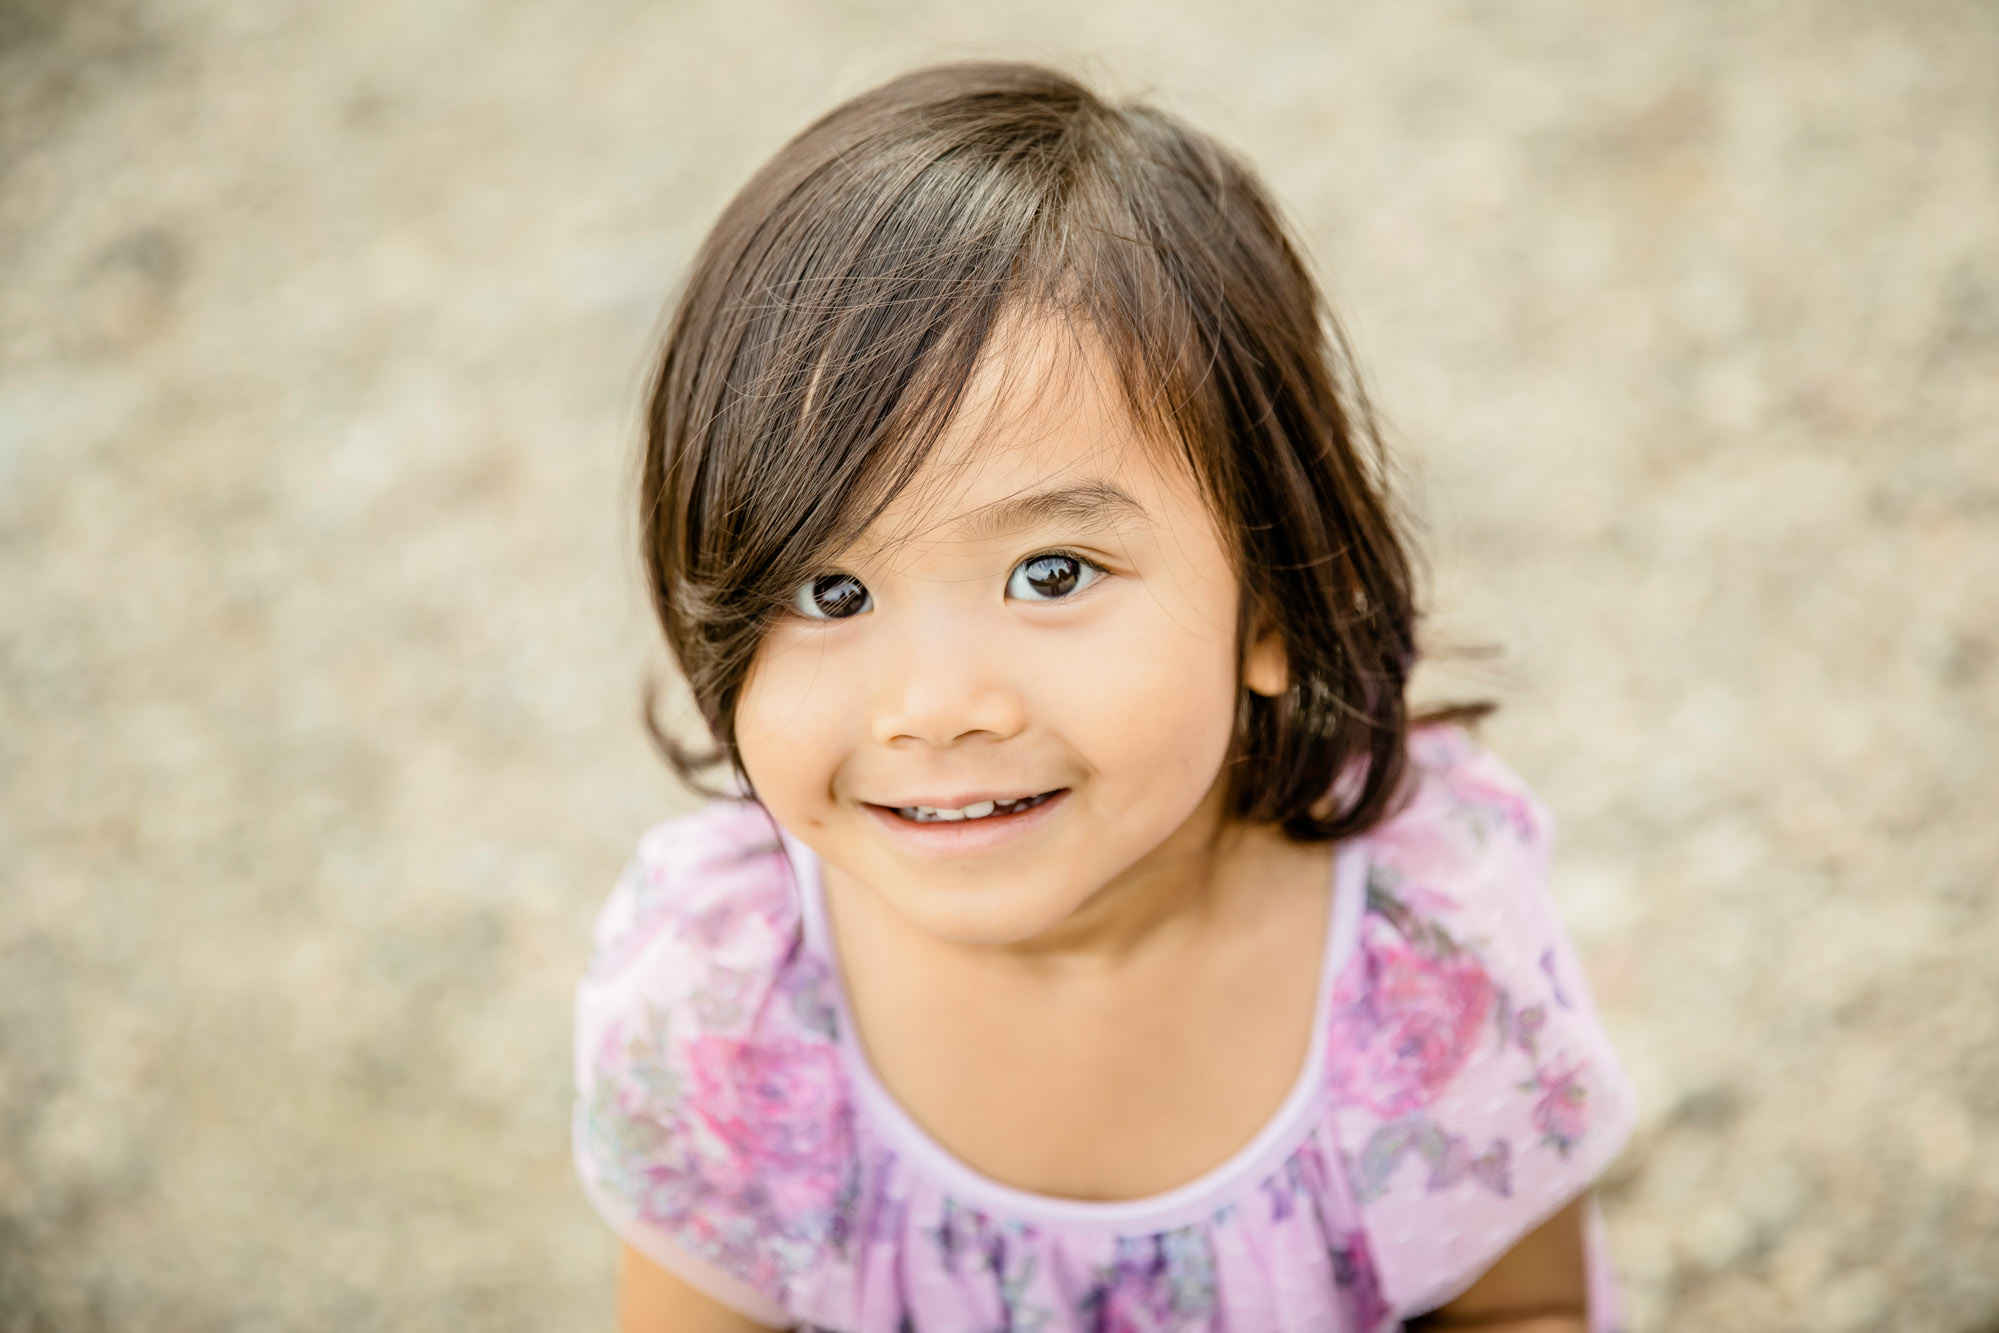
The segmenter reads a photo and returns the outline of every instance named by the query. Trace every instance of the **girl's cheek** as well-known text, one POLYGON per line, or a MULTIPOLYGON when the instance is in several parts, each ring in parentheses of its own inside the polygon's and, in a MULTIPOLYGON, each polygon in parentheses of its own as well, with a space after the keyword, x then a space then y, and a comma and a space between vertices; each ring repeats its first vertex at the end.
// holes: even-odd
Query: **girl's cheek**
POLYGON ((852 683, 846 679, 865 658, 867 643, 854 641, 847 627, 828 631, 811 625, 778 626, 760 647, 746 682, 744 701, 773 725, 787 727, 810 724, 812 717, 838 710, 852 683), (828 635, 842 635, 842 642, 834 643, 828 635))
POLYGON ((840 687, 822 646, 814 641, 810 631, 778 629, 759 649, 737 708, 736 732, 744 763, 759 791, 774 803, 788 803, 793 792, 824 785, 825 774, 815 771, 835 761, 827 752, 832 738, 825 734, 830 721, 851 711, 833 706, 840 687))
POLYGON ((1131 615, 1115 618, 1085 639, 1064 639, 1026 672, 1038 714, 1090 750, 1093 767, 1124 767, 1133 776, 1164 776, 1164 768, 1202 767, 1213 752, 1225 748, 1234 723, 1235 689, 1232 640, 1191 628, 1183 607, 1162 608, 1147 598, 1131 615))

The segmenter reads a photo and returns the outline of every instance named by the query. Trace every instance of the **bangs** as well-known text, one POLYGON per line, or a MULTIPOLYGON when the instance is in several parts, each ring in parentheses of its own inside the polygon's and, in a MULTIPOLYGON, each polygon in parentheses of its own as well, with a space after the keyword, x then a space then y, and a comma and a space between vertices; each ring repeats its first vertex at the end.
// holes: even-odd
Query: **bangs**
POLYGON ((816 566, 860 537, 918 474, 1009 330, 1044 324, 1105 345, 1126 406, 1143 434, 1176 449, 1213 496, 1217 479, 1206 463, 1190 408, 1203 370, 1183 296, 1160 258, 1168 244, 1127 207, 1087 137, 1051 118, 1045 142, 974 133, 977 124, 934 124, 875 150, 877 168, 859 189, 847 154, 830 150, 822 168, 790 180, 780 168, 753 182, 734 210, 763 214, 736 254, 716 257, 730 279, 711 295, 715 341, 697 361, 667 368, 688 378, 676 391, 706 426, 705 456, 680 530, 690 556, 687 594, 706 604, 723 590, 763 618, 775 614, 816 566))

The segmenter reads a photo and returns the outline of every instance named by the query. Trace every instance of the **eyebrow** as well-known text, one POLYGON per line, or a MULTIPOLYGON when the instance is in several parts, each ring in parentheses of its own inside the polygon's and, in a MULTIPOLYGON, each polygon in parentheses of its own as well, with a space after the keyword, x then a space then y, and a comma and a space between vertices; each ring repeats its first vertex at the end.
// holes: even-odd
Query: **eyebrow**
POLYGON ((1126 491, 1110 482, 1097 481, 1074 486, 1052 488, 1005 499, 972 511, 960 520, 961 530, 972 539, 991 539, 1043 524, 1059 524, 1090 528, 1112 527, 1120 518, 1145 520, 1148 516, 1143 506, 1126 491))

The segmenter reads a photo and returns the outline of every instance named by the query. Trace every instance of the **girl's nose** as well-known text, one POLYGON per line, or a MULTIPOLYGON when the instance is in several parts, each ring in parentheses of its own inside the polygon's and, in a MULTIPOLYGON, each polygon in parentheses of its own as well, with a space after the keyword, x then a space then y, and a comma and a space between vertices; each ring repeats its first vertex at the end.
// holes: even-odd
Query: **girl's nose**
POLYGON ((1018 735, 1027 725, 1026 702, 1007 677, 1005 656, 971 635, 953 633, 950 626, 933 622, 901 644, 895 660, 883 664, 871 725, 871 738, 884 745, 945 747, 972 739, 1002 740, 1018 735))

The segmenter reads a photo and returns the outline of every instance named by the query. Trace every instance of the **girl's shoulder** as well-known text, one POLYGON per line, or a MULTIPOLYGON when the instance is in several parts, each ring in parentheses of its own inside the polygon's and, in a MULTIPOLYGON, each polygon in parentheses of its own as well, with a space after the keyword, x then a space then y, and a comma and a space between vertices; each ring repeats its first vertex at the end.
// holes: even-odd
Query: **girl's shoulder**
POLYGON ((1503 869, 1544 871, 1553 833, 1552 815, 1526 782, 1496 755, 1459 726, 1433 723, 1413 730, 1407 745, 1409 768, 1399 800, 1387 818, 1365 834, 1373 861, 1402 867, 1417 875, 1486 876, 1503 869))
POLYGON ((1553 820, 1520 776, 1460 729, 1433 726, 1417 731, 1410 742, 1411 778, 1397 812, 1364 835, 1368 869, 1357 925, 1339 968, 1327 1017, 1327 1117, 1374 1248, 1374 1261, 1398 1308, 1421 1311, 1450 1299, 1518 1238, 1589 1186, 1617 1154, 1634 1125, 1636 1100, 1612 1048, 1547 882, 1553 820))
MULTIPOLYGON (((633 973, 661 974, 659 967, 638 967, 641 958, 664 951, 693 953, 690 964, 721 957, 717 949, 726 944, 764 954, 797 931, 799 911, 791 870, 777 828, 760 806, 750 801, 724 799, 656 825, 644 833, 597 919, 585 985, 613 985, 633 973)), ((683 983, 696 980, 689 967, 675 967, 671 973, 683 983)))
POLYGON ((593 1203, 618 1232, 652 1259, 713 1297, 765 1323, 787 1323, 781 1299, 792 1268, 824 1246, 851 1151, 851 1119, 835 1041, 837 1022, 824 966, 801 946, 800 904, 793 869, 775 826, 759 805, 745 801, 719 801, 646 832, 598 919, 592 959, 577 995, 574 1151, 578 1172, 593 1203))

